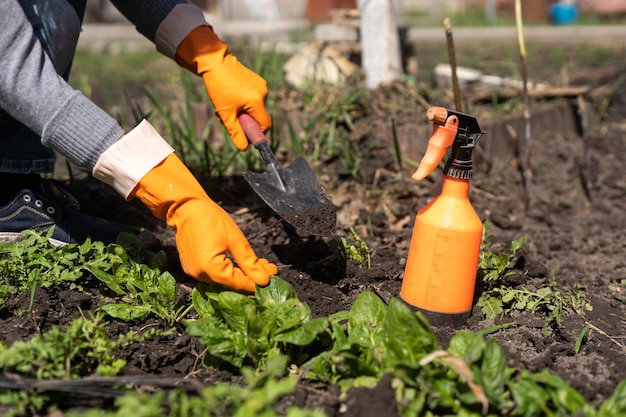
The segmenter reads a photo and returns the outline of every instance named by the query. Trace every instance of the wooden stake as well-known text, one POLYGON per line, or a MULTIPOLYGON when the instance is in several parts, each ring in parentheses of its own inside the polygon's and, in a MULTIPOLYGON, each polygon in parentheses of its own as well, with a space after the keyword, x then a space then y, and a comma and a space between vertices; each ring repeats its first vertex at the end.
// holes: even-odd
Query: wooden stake
POLYGON ((462 102, 460 94, 460 90, 456 68, 457 70, 456 62, 454 44, 453 40, 451 23, 449 18, 444 18, 444 25, 446 33, 447 45, 448 49, 452 80, 454 97, 455 103, 456 111, 462 112, 462 102))
POLYGON ((528 79, 526 51, 522 26, 522 11, 521 0, 515 0, 515 13, 519 53, 523 87, 524 109, 523 114, 525 122, 525 148, 524 157, 522 161, 524 184, 524 203, 525 211, 528 212, 530 201, 530 188, 532 176, 531 159, 531 122, 530 103, 528 91, 528 79))

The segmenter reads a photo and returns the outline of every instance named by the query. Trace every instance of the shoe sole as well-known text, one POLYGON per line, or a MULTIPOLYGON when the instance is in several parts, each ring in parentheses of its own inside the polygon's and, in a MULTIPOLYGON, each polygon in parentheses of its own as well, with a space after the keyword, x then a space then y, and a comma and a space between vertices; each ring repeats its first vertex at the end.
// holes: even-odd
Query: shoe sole
MULTIPOLYGON (((24 239, 24 234, 17 232, 4 232, 0 234, 0 244, 11 244, 16 243, 24 239)), ((54 246, 58 248, 67 245, 68 243, 53 238, 49 238, 48 241, 54 246)))

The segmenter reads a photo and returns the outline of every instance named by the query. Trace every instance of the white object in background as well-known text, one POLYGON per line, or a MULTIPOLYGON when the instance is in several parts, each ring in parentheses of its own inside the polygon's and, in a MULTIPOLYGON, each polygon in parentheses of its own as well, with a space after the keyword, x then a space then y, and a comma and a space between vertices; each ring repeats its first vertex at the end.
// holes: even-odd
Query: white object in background
POLYGON ((401 79, 403 74, 401 60, 399 36, 394 7, 393 0, 358 0, 358 6, 360 14, 360 30, 362 50, 362 65, 366 78, 366 86, 371 89, 375 89, 379 85, 401 79))
MULTIPOLYGON (((450 64, 437 64, 433 70, 436 85, 439 87, 447 87, 452 85, 452 70, 450 64)), ((481 79, 482 73, 475 69, 460 66, 456 66, 457 77, 460 86, 479 81, 481 79)))
MULTIPOLYGON (((519 89, 523 89, 523 81, 507 77, 485 74, 476 69, 459 66, 456 68, 457 74, 457 78, 461 87, 466 86, 475 85, 473 84, 489 87, 505 87, 519 89)), ((444 88, 452 86, 452 72, 450 64, 438 64, 433 68, 433 73, 435 81, 435 85, 439 88, 444 88)), ((540 90, 549 87, 545 84, 539 83, 534 83, 528 80, 527 85, 528 89, 540 90)))
POLYGON ((279 18, 280 14, 275 0, 245 0, 245 4, 247 9, 253 17, 257 17, 262 18, 266 20, 275 20, 279 18))

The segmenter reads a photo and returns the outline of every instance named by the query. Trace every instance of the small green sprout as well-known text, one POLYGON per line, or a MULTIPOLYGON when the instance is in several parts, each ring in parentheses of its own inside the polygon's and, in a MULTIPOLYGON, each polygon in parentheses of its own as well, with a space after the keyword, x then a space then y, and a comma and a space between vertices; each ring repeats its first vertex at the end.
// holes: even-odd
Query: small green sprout
POLYGON ((343 259, 357 261, 361 268, 370 268, 371 266, 370 251, 366 243, 356 232, 352 226, 350 228, 351 237, 357 244, 349 243, 345 237, 343 237, 333 240, 333 247, 337 256, 343 259))

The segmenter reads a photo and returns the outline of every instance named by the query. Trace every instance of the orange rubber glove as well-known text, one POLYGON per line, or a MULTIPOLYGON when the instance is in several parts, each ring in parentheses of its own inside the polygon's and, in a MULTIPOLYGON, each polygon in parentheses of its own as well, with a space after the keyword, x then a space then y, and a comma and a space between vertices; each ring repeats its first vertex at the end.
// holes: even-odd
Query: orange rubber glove
POLYGON ((257 121, 264 132, 271 128, 272 122, 265 106, 265 102, 267 95, 267 84, 264 79, 240 63, 228 50, 228 46, 219 39, 210 26, 203 25, 196 28, 189 33, 178 47, 175 58, 177 63, 202 77, 209 96, 222 122, 227 129, 235 146, 241 151, 248 149, 248 140, 238 120, 238 114, 246 112, 257 121))
POLYGON ((236 290, 254 292, 256 284, 263 286, 269 284, 269 276, 277 274, 277 267, 266 260, 257 258, 250 245, 233 219, 218 205, 207 196, 203 189, 184 165, 175 155, 171 154, 141 179, 134 194, 149 208, 156 217, 166 221, 168 225, 176 228, 176 241, 182 266, 187 274, 201 281, 215 282, 236 290), (231 254, 238 265, 236 266, 227 258, 227 253, 231 254))
POLYGON ((271 275, 277 274, 277 267, 266 260, 258 258, 240 229, 231 217, 220 206, 210 199, 202 187, 182 162, 174 155, 173 150, 148 122, 144 120, 101 155, 93 171, 95 177, 113 187, 126 199, 139 198, 157 218, 164 220, 176 230, 176 242, 182 267, 187 274, 200 281, 214 282, 238 291, 255 292, 255 284, 262 286, 268 285, 271 275), (232 256, 236 264, 229 259, 228 255, 232 256))

